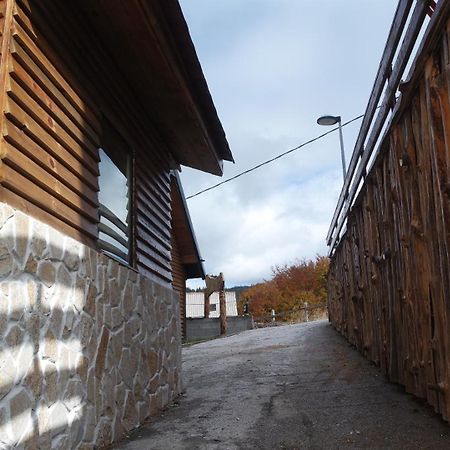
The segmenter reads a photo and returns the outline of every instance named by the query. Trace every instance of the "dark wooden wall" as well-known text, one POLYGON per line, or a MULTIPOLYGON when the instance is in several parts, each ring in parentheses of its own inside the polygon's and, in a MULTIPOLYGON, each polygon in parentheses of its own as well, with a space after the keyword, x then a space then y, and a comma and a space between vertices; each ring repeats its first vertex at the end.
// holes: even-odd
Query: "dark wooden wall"
POLYGON ((97 249, 98 197, 98 149, 102 144, 102 117, 106 118, 122 136, 134 161, 135 178, 133 182, 135 213, 133 218, 134 254, 134 265, 147 276, 167 284, 171 283, 171 209, 170 202, 169 155, 157 132, 143 121, 137 96, 120 75, 120 68, 115 66, 75 2, 9 0, 0 2, 0 14, 8 3, 12 12, 4 12, 0 24, 9 23, 2 35, 4 40, 1 72, 5 75, 0 81, 0 99, 5 111, 0 119, 2 136, 1 153, 3 164, 0 170, 1 184, 0 199, 59 229, 63 232, 97 249))
POLYGON ((94 244, 97 236, 98 206, 98 153, 100 128, 99 123, 99 112, 89 106, 81 90, 72 87, 64 76, 49 59, 53 56, 48 46, 37 38, 31 23, 23 10, 16 5, 13 14, 7 59, 6 96, 4 103, 4 117, 2 125, 4 162, 1 171, 2 188, 7 202, 22 207, 30 207, 31 213, 79 239, 94 244))
POLYGON ((174 237, 172 240, 172 272, 173 280, 172 284, 174 289, 179 293, 180 315, 180 319, 182 336, 185 337, 186 335, 186 275, 182 261, 182 259, 178 245, 174 237))
POLYGON ((367 357, 379 365, 390 380, 403 384, 407 391, 427 400, 448 421, 450 416, 450 137, 450 23, 446 28, 433 55, 428 59, 422 78, 408 107, 391 131, 364 186, 348 219, 347 230, 331 260, 328 282, 329 292, 329 313, 332 324, 367 357))

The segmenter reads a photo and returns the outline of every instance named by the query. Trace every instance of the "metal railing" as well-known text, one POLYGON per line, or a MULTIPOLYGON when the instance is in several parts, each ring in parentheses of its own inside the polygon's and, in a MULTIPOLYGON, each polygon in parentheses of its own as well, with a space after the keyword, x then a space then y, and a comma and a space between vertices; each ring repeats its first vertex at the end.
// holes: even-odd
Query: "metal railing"
POLYGON ((439 19, 449 8, 449 1, 445 0, 400 0, 396 11, 373 87, 343 185, 326 239, 330 257, 339 243, 340 236, 357 195, 367 175, 369 164, 374 161, 380 147, 395 117, 400 109, 402 98, 402 86, 407 85, 418 65, 418 57, 422 52, 423 46, 435 24, 439 19), (415 47, 419 44, 418 39, 427 21, 427 17, 431 17, 423 36, 420 48, 414 53, 415 47), (405 81, 401 81, 409 64, 411 65, 405 81), (378 106, 381 98, 382 104, 378 106))

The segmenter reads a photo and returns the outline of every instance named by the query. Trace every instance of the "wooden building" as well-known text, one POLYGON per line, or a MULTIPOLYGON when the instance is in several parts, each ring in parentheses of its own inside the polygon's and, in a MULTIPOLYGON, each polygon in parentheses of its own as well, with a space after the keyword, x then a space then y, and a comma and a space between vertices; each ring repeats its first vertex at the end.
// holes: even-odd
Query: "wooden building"
POLYGON ((5 202, 24 210, 94 248, 102 248, 98 215, 108 219, 108 214, 99 204, 99 148, 103 149, 129 180, 130 216, 125 230, 130 264, 154 279, 167 283, 172 281, 170 262, 170 170, 181 164, 220 175, 222 171, 222 160, 233 160, 210 96, 177 2, 115 1, 82 1, 76 3, 65 1, 3 1, 1 100, 5 108, 2 117, 2 197, 5 202))
MULTIPOLYGON (((221 176, 224 162, 233 160, 177 0, 79 0, 0 0, 0 285, 0 314, 9 300, 5 321, 16 320, 22 336, 14 345, 23 350, 32 341, 35 349, 29 355, 34 367, 17 367, 16 381, 30 369, 40 381, 37 391, 20 381, 23 409, 13 410, 18 403, 6 396, 0 399, 0 407, 10 411, 11 422, 0 433, 0 445, 39 444, 43 448, 91 448, 115 441, 177 395, 181 385, 178 293, 184 294, 184 282, 187 277, 204 275, 179 181, 173 171, 184 165, 221 176), (69 342, 78 342, 73 364, 59 361, 69 342), (70 414, 57 406, 68 397, 80 399, 70 414), (31 329, 20 310, 30 307, 39 326, 31 329), (42 342, 55 342, 60 356, 46 354, 52 348, 42 342), (59 417, 57 430, 46 418, 59 417), (34 294, 38 300, 31 302, 27 296, 34 294), (40 431, 44 422, 49 430, 40 431)), ((0 325, 0 339, 9 342, 4 329, 0 325)), ((8 385, 2 385, 2 393, 8 392, 8 385)))
POLYGON ((446 0, 417 2, 400 0, 395 15, 344 184, 328 235, 331 259, 328 280, 330 322, 363 354, 378 365, 390 380, 404 385, 406 391, 424 399, 446 420, 450 419, 450 193, 449 187, 450 161, 450 2, 446 0))

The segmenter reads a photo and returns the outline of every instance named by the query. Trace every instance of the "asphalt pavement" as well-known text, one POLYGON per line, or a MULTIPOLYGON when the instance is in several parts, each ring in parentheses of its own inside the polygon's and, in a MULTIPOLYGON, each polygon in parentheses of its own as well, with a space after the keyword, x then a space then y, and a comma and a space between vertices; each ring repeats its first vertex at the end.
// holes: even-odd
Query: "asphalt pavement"
POLYGON ((131 435, 129 439, 115 446, 114 450, 228 449, 450 449, 450 425, 437 416, 427 404, 405 393, 402 387, 388 382, 376 367, 367 361, 325 321, 252 330, 236 335, 183 348, 185 394, 179 397, 173 404, 131 435))

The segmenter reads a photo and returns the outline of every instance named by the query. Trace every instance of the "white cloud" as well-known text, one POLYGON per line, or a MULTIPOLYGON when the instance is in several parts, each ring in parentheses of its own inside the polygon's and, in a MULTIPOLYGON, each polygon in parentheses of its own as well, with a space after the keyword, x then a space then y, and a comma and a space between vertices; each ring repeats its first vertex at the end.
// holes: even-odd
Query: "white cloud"
MULTIPOLYGON (((328 130, 314 123, 318 116, 326 113, 342 115, 344 121, 362 113, 366 105, 396 5, 388 0, 346 1, 278 0, 229 0, 225 2, 205 0, 183 0, 182 5, 202 66, 236 161, 235 165, 225 164, 225 179, 328 130)), ((206 260, 206 270, 210 273, 224 272, 229 285, 258 281, 269 276, 273 265, 326 253, 325 237, 342 181, 338 135, 332 134, 323 139, 252 173, 188 201, 201 252, 206 260)), ((184 169, 182 176, 185 193, 189 195, 222 180, 190 169, 184 169)), ((357 135, 359 122, 345 128, 344 133, 348 160, 357 135)))

